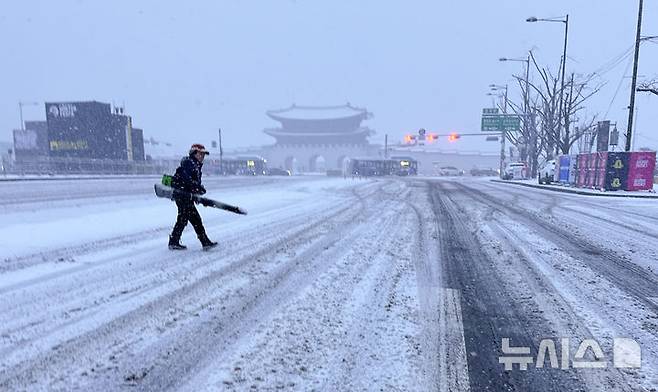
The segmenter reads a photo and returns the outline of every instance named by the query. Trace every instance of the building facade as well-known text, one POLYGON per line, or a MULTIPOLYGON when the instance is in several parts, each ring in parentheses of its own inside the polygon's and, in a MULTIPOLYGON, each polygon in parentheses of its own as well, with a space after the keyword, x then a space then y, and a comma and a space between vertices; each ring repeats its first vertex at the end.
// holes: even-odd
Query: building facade
POLYGON ((132 131, 132 135, 131 139, 132 143, 132 152, 134 161, 145 161, 145 150, 143 134, 143 130, 139 128, 134 128, 133 126, 132 131))
POLYGON ((24 129, 16 130, 13 131, 13 144, 14 155, 16 160, 32 159, 39 157, 44 157, 48 156, 49 146, 47 124, 45 121, 26 121, 24 124, 24 129))

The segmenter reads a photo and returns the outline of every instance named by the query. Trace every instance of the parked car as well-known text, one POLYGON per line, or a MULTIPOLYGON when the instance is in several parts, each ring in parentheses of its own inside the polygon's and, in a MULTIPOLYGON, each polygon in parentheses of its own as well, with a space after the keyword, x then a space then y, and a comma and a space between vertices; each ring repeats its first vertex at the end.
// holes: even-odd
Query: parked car
POLYGON ((505 169, 503 179, 508 180, 528 179, 528 170, 526 162, 512 162, 507 165, 505 169))
POLYGON ((439 169, 438 174, 440 176, 459 176, 463 175, 463 172, 456 168, 457 167, 449 166, 444 166, 439 169))
POLYGON ((556 165, 556 161, 553 159, 545 161, 539 168, 538 173, 538 184, 551 184, 554 180, 555 171, 556 165))
POLYGON ((288 170, 286 170, 278 168, 270 168, 267 174, 271 176, 290 176, 291 174, 292 173, 288 170))

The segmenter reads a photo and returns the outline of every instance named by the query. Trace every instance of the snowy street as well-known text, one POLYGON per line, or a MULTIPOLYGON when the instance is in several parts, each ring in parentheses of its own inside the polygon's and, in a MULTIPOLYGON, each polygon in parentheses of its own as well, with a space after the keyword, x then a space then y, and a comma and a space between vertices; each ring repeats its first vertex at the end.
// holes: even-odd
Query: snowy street
MULTIPOLYGON (((247 217, 199 206, 209 237, 219 243, 219 248, 205 253, 188 225, 181 240, 189 249, 175 253, 167 249, 167 237, 177 216, 174 203, 154 196, 152 186, 159 178, 60 180, 0 183, 0 390, 172 390, 195 391, 235 390, 424 391, 541 390, 550 391, 583 390, 655 391, 658 385, 658 200, 589 197, 496 183, 480 178, 439 179, 412 177, 362 180, 312 176, 203 178, 210 197, 246 208, 247 217), (536 360, 542 340, 550 339, 557 347, 557 369, 546 354, 542 368, 535 360, 524 371, 516 364, 507 372, 500 360, 506 338, 512 348, 530 347, 530 357, 536 360), (613 339, 632 338, 641 348, 641 367, 613 367, 613 339), (596 368, 578 367, 577 349, 586 338, 598 342, 603 353, 596 368), (568 353, 559 345, 567 338, 568 353)), ((591 349, 583 361, 593 359, 591 349)))

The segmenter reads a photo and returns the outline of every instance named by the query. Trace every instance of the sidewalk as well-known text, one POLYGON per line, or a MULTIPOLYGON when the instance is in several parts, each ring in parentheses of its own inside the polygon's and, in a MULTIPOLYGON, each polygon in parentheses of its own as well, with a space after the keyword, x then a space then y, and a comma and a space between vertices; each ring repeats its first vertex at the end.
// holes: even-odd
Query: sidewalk
MULTIPOLYGON (((508 181, 496 179, 491 179, 492 182, 522 186, 550 191, 590 196, 611 197, 639 198, 652 199, 658 199, 658 194, 647 191, 635 191, 631 192, 625 191, 602 191, 595 189, 581 188, 577 188, 559 185, 542 185, 538 184, 536 179, 530 180, 514 181, 512 180, 508 181)), ((658 185, 654 185, 654 192, 658 192, 658 185)))

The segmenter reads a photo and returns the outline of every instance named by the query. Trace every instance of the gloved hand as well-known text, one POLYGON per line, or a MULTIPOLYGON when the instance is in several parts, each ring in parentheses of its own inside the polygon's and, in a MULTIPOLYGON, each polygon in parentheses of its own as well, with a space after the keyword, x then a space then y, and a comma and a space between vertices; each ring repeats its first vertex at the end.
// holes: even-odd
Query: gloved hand
POLYGON ((201 196, 202 195, 206 194, 206 190, 203 186, 199 186, 198 192, 201 196))

